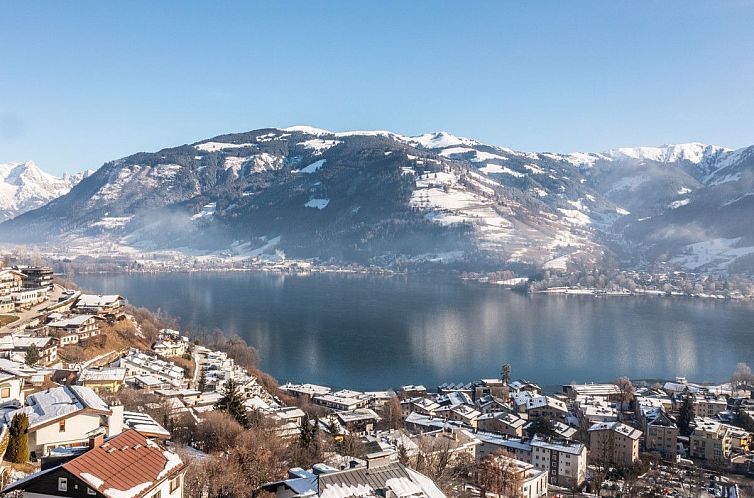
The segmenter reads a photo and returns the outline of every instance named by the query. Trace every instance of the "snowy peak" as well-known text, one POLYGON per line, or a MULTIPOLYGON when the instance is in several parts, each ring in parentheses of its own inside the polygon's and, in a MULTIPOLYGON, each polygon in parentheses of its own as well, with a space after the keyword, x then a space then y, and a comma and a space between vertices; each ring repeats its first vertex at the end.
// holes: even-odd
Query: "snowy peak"
POLYGON ((694 164, 699 164, 709 160, 717 158, 721 155, 731 151, 730 149, 714 145, 709 145, 696 142, 681 144, 670 144, 659 147, 636 147, 612 149, 606 152, 607 156, 617 160, 623 159, 648 160, 663 163, 670 163, 682 161, 687 161, 694 164))
POLYGON ((32 209, 39 207, 52 200, 65 194, 83 178, 91 174, 91 170, 70 176, 66 175, 62 178, 43 172, 32 160, 21 163, 10 163, 0 164, 0 221, 9 219, 32 209))

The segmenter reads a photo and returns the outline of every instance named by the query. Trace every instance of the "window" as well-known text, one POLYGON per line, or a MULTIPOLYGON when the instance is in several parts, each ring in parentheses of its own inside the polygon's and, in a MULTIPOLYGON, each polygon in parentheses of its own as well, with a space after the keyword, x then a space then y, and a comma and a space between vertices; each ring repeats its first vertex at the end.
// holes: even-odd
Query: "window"
POLYGON ((177 476, 170 480, 170 492, 172 493, 180 487, 180 476, 177 476))
POLYGON ((91 488, 87 487, 87 494, 90 495, 96 495, 96 491, 91 488))
POLYGON ((0 387, 0 398, 1 398, 5 399, 10 397, 11 395, 11 390, 10 385, 6 384, 0 387))
POLYGON ((66 427, 65 424, 65 420, 61 420, 60 422, 59 420, 59 432, 65 432, 66 427))
POLYGON ((65 492, 67 492, 67 478, 60 477, 59 479, 58 477, 58 491, 65 492))
POLYGON ((161 498, 161 490, 159 490, 153 494, 152 497, 153 498, 161 498))

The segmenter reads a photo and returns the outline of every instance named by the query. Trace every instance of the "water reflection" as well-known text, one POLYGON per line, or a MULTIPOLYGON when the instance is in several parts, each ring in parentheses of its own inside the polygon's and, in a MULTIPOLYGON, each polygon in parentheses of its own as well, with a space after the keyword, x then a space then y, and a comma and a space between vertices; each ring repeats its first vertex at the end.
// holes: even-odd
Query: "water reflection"
POLYGON ((81 286, 99 292, 123 294, 134 304, 164 311, 179 318, 182 328, 196 332, 218 329, 243 337, 260 351, 263 367, 281 380, 305 381, 373 390, 405 383, 424 383, 431 387, 445 381, 463 381, 497 375, 502 363, 511 362, 515 376, 529 377, 548 386, 573 381, 610 380, 620 375, 645 378, 671 378, 680 374, 696 380, 722 381, 729 377, 737 361, 754 361, 754 347, 749 324, 754 323, 754 308, 748 304, 686 299, 630 298, 601 299, 581 296, 526 296, 501 289, 467 284, 454 280, 326 275, 302 276, 244 273, 83 276, 76 280, 81 286))

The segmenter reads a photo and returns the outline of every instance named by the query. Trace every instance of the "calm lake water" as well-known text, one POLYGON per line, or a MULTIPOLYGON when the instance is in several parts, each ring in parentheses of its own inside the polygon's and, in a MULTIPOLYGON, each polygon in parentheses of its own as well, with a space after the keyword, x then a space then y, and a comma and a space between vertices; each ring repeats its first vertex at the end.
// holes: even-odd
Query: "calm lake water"
POLYGON ((624 374, 634 378, 672 378, 681 374, 695 381, 726 381, 740 360, 754 364, 754 304, 685 298, 557 296, 529 296, 447 278, 322 275, 305 276, 253 273, 169 273, 78 276, 75 281, 84 288, 99 293, 121 293, 134 305, 160 310, 178 318, 184 331, 221 329, 228 334, 238 334, 259 351, 263 368, 281 381, 308 382, 359 389, 378 389, 420 383, 432 388, 445 381, 466 381, 498 375, 502 363, 511 362, 514 377, 526 377, 548 386, 578 381, 607 381, 624 374))

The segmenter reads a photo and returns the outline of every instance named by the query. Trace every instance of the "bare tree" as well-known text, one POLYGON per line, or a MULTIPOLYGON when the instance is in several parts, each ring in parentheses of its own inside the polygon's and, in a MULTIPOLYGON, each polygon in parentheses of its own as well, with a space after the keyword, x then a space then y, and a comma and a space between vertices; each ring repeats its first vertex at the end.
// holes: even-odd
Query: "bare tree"
POLYGON ((619 420, 621 420, 623 411, 626 403, 630 403, 634 398, 634 387, 629 378, 624 376, 617 378, 615 382, 619 390, 619 400, 620 404, 618 408, 618 414, 619 420))
POLYGON ((736 369, 731 377, 730 381, 734 388, 735 389, 742 389, 754 385, 754 375, 751 368, 744 362, 737 363, 736 369))

